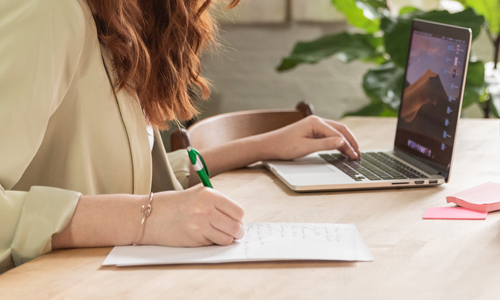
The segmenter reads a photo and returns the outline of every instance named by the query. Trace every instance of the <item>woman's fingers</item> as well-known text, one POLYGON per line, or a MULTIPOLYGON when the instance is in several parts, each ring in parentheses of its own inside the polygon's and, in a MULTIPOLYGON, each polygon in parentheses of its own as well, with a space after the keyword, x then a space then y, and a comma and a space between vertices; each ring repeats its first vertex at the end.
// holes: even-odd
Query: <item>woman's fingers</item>
POLYGON ((245 234, 244 228, 242 223, 237 221, 223 213, 221 212, 215 214, 210 221, 212 227, 236 239, 241 239, 245 234))
MULTIPOLYGON (((314 123, 315 125, 313 129, 315 136, 324 136, 324 140, 325 146, 330 145, 329 148, 317 149, 314 151, 324 150, 337 149, 343 153, 347 155, 352 159, 359 159, 358 151, 353 147, 348 139, 338 130, 331 124, 325 120, 320 118, 316 118, 317 122, 314 123), (338 147, 332 147, 336 144, 331 140, 327 138, 340 138, 345 141, 338 147)), ((356 142, 353 136, 351 134, 349 138, 356 142)))
POLYGON ((337 148, 340 152, 348 156, 352 159, 359 159, 359 157, 360 157, 358 153, 348 142, 344 142, 342 146, 337 148))
POLYGON ((354 135, 348 127, 344 124, 330 120, 323 120, 329 125, 333 127, 342 134, 359 156, 360 155, 361 155, 357 141, 354 135))
POLYGON ((199 236, 196 241, 192 241, 189 243, 188 243, 187 247, 197 247, 213 245, 214 243, 214 242, 207 238, 203 235, 199 236))
POLYGON ((349 144, 343 137, 326 137, 318 139, 313 139, 310 143, 311 147, 310 152, 314 152, 324 150, 329 150, 336 149, 353 159, 358 159, 358 154, 349 144))
POLYGON ((215 228, 211 227, 212 228, 207 228, 203 235, 205 239, 209 240, 211 243, 220 245, 224 246, 229 245, 234 241, 234 237, 231 236, 215 228))
POLYGON ((214 190, 206 190, 211 193, 213 201, 213 210, 208 216, 207 222, 208 220, 209 225, 203 235, 206 238, 214 243, 221 245, 228 245, 232 243, 234 239, 241 239, 245 234, 242 222, 244 211, 240 205, 223 195, 214 190))
MULTIPOLYGON (((217 210, 238 222, 242 222, 243 217, 244 215, 244 211, 242 207, 238 204, 230 199, 221 194, 220 193, 220 197, 217 197, 213 200, 215 200, 214 204, 217 210)), ((214 191, 212 191, 216 193, 218 192, 214 191)))

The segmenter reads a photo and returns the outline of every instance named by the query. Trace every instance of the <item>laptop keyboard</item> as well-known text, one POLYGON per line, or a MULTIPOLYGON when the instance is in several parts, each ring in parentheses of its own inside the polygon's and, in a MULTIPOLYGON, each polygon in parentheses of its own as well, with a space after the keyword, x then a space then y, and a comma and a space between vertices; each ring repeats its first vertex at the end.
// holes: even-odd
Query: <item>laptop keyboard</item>
POLYGON ((366 178, 373 181, 378 180, 409 179, 428 178, 428 177, 407 165, 406 165, 386 154, 382 152, 363 152, 361 159, 357 160, 352 160, 345 155, 337 153, 327 154, 319 154, 322 158, 342 171, 356 181, 361 181, 366 178))

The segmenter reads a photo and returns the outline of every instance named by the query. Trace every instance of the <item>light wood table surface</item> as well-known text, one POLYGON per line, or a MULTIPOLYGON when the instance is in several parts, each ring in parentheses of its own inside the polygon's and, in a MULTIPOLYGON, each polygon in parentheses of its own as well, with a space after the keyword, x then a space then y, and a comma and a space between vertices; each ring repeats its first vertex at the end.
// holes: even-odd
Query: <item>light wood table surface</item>
MULTIPOLYGON (((261 165, 219 175, 212 180, 216 188, 241 204, 246 209, 245 222, 306 222, 355 223, 375 258, 374 262, 280 262, 134 267, 128 268, 100 267, 111 248, 61 250, 50 253, 10 271, 0 277, 0 299, 276 299, 500 299, 500 212, 490 213, 486 220, 423 220, 422 216, 428 207, 452 206, 445 201, 445 196, 488 181, 500 182, 500 136, 498 120, 463 119, 460 124, 450 183, 439 187, 348 192, 297 193, 290 190, 261 165)), ((348 124, 357 137, 363 150, 391 148, 393 143, 396 120, 391 118, 348 118, 343 121, 348 124)))

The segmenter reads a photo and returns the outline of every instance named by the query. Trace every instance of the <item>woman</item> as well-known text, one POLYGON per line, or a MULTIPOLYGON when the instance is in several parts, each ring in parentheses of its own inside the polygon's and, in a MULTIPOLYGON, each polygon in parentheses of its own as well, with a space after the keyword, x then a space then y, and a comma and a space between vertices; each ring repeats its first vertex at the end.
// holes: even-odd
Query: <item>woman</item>
MULTIPOLYGON (((0 129, 0 272, 58 248, 145 244, 192 247, 213 244, 227 245, 244 235, 242 224, 243 210, 238 204, 214 190, 202 187, 188 188, 198 182, 189 166, 186 150, 166 155, 158 130, 166 127, 166 121, 186 120, 194 116, 196 111, 188 95, 196 86, 204 97, 208 97, 208 84, 200 74, 198 55, 213 40, 214 26, 207 12, 211 0, 87 0, 4 0, 0 12, 0 129), (153 207, 150 217, 141 213, 141 208, 149 203, 153 207)), ((353 136, 344 125, 316 117, 311 117, 285 128, 204 151, 203 155, 213 175, 265 159, 293 159, 317 150, 338 149, 355 159, 360 153, 353 136)), ((235 6, 239 0, 233 0, 229 7, 235 6)))

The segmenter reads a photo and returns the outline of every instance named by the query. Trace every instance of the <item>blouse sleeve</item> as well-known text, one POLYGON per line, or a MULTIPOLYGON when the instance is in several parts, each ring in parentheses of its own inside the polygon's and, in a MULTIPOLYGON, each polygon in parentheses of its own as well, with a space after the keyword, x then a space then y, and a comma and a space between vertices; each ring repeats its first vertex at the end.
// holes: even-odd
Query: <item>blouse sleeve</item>
POLYGON ((44 254, 51 251, 51 239, 53 235, 62 231, 67 225, 72 217, 78 201, 80 194, 76 192, 54 188, 44 187, 32 187, 29 192, 11 191, 5 191, 0 187, 0 274, 4 271, 24 263, 44 254))
POLYGON ((76 206, 80 193, 47 187, 33 187, 28 191, 11 191, 23 174, 37 152, 42 142, 50 117, 62 102, 76 71, 84 42, 85 30, 84 4, 79 0, 60 1, 56 0, 39 1, 35 0, 5 0, 0 3, 0 55, 2 63, 0 65, 0 271, 30 260, 51 250, 51 236, 64 228, 70 220, 76 206))
POLYGON ((188 155, 186 149, 183 149, 167 153, 168 159, 175 175, 175 176, 184 189, 189 187, 190 163, 188 155))

